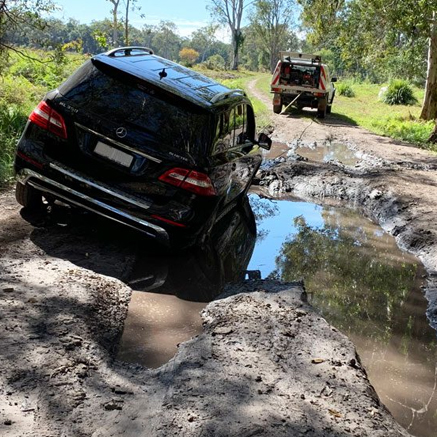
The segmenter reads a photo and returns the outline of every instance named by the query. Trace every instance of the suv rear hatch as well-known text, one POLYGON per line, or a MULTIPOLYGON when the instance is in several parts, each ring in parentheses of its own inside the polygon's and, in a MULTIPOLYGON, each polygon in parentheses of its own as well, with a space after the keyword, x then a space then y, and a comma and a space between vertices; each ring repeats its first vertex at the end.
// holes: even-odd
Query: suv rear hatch
MULTIPOLYGON (((193 210, 201 212, 202 208, 193 207, 193 203, 213 202, 213 198, 200 198, 192 195, 202 182, 197 180, 185 190, 181 190, 177 182, 181 175, 172 173, 171 169, 203 170, 208 165, 204 151, 205 145, 212 143, 209 137, 215 131, 213 114, 206 109, 134 76, 95 60, 89 60, 55 91, 46 96, 47 105, 59 114, 65 124, 66 138, 48 133, 43 140, 45 154, 49 157, 51 170, 58 181, 61 176, 63 182, 83 180, 96 183, 84 183, 82 188, 101 200, 121 210, 134 210, 145 218, 158 217, 168 223, 186 223, 193 219, 193 210), (101 188, 96 195, 91 193, 97 186, 101 188), (111 194, 118 191, 124 195, 115 197, 111 194), (131 197, 131 202, 123 202, 126 197, 131 197), (167 174, 165 183, 159 179, 167 174)), ((203 217, 198 216, 194 224, 201 222, 203 217)))

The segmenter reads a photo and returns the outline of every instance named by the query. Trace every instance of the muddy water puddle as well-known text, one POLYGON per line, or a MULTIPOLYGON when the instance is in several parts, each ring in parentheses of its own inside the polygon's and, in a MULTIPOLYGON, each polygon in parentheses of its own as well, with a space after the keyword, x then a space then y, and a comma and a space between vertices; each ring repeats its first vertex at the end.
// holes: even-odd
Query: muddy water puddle
POLYGON ((169 361, 176 353, 178 343, 188 340, 202 331, 201 310, 212 300, 222 292, 225 283, 241 281, 244 277, 255 246, 256 234, 255 219, 248 202, 243 207, 223 218, 213 230, 210 241, 203 249, 197 248, 181 253, 156 252, 156 248, 139 252, 128 283, 132 288, 133 292, 122 338, 119 347, 118 359, 129 362, 142 364, 151 368, 159 367, 169 361))
POLYGON ((257 231, 259 235, 249 269, 259 269, 264 277, 271 277, 286 281, 304 279, 309 302, 322 313, 325 318, 344 333, 354 342, 371 381, 382 401, 401 424, 416 436, 435 436, 437 427, 436 365, 437 351, 436 332, 429 327, 425 314, 427 303, 422 292, 424 269, 416 258, 399 250, 393 238, 369 221, 352 211, 319 206, 307 203, 287 201, 274 201, 252 196, 251 203, 257 217, 257 231))
POLYGON ((353 150, 345 144, 337 142, 325 142, 321 143, 313 142, 309 143, 303 142, 295 142, 290 144, 278 142, 274 142, 270 151, 264 153, 264 158, 267 160, 288 159, 287 158, 295 159, 300 157, 311 161, 324 162, 337 162, 347 166, 355 166, 361 161, 356 151, 353 150))
POLYGON ((271 277, 286 281, 304 280, 310 303, 321 312, 328 321, 350 337, 356 346, 370 379, 382 401, 400 423, 416 436, 434 436, 437 425, 436 370, 437 345, 435 332, 429 326, 425 317, 426 303, 421 289, 425 272, 417 259, 399 250, 393 238, 353 211, 288 200, 268 200, 251 193, 250 198, 251 209, 246 207, 224 220, 214 232, 209 247, 172 255, 146 251, 139 253, 129 281, 134 291, 118 356, 122 360, 154 368, 166 363, 176 352, 178 343, 188 340, 202 331, 199 312, 222 291, 224 284, 244 279, 246 270, 260 272, 262 278, 271 277))

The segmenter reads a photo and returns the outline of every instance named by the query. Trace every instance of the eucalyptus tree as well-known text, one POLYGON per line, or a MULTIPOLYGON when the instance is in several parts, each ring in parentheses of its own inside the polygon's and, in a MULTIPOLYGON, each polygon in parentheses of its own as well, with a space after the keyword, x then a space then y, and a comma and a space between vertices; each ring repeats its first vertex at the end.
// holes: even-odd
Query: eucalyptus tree
POLYGON ((0 51, 9 50, 18 50, 9 43, 7 36, 11 37, 18 31, 25 27, 30 27, 41 30, 45 28, 47 24, 43 16, 44 15, 54 11, 57 8, 52 0, 0 0, 0 51))
POLYGON ((118 14, 118 10, 121 0, 106 0, 108 1, 113 5, 113 9, 111 10, 112 18, 112 43, 115 48, 118 44, 118 35, 119 25, 118 14))
POLYGON ((281 49, 285 51, 288 47, 286 46, 291 32, 290 27, 293 21, 294 15, 293 11, 296 10, 296 5, 294 0, 254 0, 253 11, 250 17, 251 26, 259 38, 269 57, 269 68, 273 73, 278 57, 278 53, 281 49))
POLYGON ((401 68, 397 67, 397 72, 407 78, 413 71, 416 76, 425 78, 425 94, 421 114, 423 120, 437 120, 437 0, 404 0, 400 1, 386 0, 298 0, 303 8, 303 20, 307 27, 311 28, 313 41, 320 43, 334 41, 341 49, 341 55, 347 63, 364 63, 370 68, 390 71, 392 61, 396 59, 403 63, 401 68), (427 47, 423 46, 427 40, 427 47))
POLYGON ((244 10, 254 2, 247 0, 210 0, 211 6, 211 14, 213 18, 218 20, 219 22, 228 26, 231 34, 233 54, 232 65, 231 69, 235 70, 238 68, 239 58, 239 51, 244 41, 243 34, 241 30, 241 26, 244 10))
POLYGON ((173 22, 169 21, 161 21, 158 26, 154 27, 154 31, 151 45, 155 52, 161 56, 168 59, 176 61, 182 44, 182 40, 177 33, 177 26, 173 22))
POLYGON ((194 49, 200 53, 200 62, 204 62, 207 57, 212 55, 211 51, 216 43, 217 39, 215 35, 217 30, 219 26, 215 24, 211 24, 201 28, 193 32, 191 36, 191 45, 194 49))

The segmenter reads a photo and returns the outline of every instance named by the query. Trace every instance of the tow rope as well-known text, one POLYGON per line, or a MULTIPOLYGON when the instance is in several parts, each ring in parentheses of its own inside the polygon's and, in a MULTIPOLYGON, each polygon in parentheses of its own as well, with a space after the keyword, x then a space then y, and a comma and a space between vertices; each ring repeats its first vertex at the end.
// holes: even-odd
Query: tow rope
POLYGON ((294 100, 281 111, 280 115, 286 112, 289 107, 296 102, 299 97, 303 94, 303 90, 294 100))

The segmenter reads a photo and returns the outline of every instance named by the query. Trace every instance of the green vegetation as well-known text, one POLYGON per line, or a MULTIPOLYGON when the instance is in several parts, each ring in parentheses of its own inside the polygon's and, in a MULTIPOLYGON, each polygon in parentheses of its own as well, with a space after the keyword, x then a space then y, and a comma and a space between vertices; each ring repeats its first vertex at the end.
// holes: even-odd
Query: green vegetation
POLYGON ((387 104, 392 105, 412 105, 417 103, 417 99, 414 95, 414 91, 410 85, 406 80, 395 79, 390 81, 386 91, 382 94, 382 101, 387 104))
POLYGON ((336 94, 340 96, 349 97, 355 97, 355 93, 351 85, 350 85, 346 83, 339 83, 336 88, 336 94))
POLYGON ((12 52, 5 61, 2 68, 2 79, 0 83, 0 186, 11 181, 13 160, 16 144, 27 120, 29 114, 48 90, 55 88, 81 64, 86 59, 83 55, 36 51, 24 51, 24 57, 12 52))
POLYGON ((260 76, 260 74, 249 71, 239 70, 241 71, 217 71, 205 69, 197 67, 201 72, 228 87, 234 89, 242 89, 247 93, 252 103, 256 117, 257 128, 258 132, 270 125, 270 109, 265 104, 250 93, 248 85, 250 81, 257 80, 257 87, 260 80, 266 81, 266 83, 269 83, 271 75, 264 75, 260 76))
POLYGON ((353 86, 356 94, 353 98, 337 95, 333 107, 333 112, 332 116, 340 116, 345 120, 363 127, 374 133, 409 142, 427 149, 436 150, 436 146, 426 142, 433 129, 434 123, 422 121, 419 117, 421 109, 419 102, 423 101, 423 90, 412 87, 413 93, 416 103, 411 105, 400 105, 392 106, 388 105, 378 98, 382 86, 368 83, 359 83, 355 82, 353 86))

